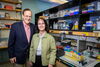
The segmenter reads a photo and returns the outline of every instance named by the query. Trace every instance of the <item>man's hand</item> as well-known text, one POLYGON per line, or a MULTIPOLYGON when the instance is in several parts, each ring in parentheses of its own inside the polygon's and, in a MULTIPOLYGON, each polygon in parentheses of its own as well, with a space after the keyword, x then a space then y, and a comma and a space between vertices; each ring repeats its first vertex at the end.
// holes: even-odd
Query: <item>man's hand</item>
POLYGON ((10 58, 10 62, 13 63, 17 62, 16 61, 16 57, 12 57, 14 58, 10 58))
POLYGON ((53 67, 53 65, 49 64, 48 67, 53 67))

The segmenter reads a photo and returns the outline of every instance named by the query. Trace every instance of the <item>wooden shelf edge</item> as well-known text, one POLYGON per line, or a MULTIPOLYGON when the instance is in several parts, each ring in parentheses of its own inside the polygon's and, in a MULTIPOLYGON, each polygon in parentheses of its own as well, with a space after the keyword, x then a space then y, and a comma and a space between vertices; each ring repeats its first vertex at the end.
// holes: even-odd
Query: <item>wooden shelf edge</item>
POLYGON ((94 37, 99 37, 99 35, 100 33, 94 32, 85 32, 73 31, 61 31, 55 30, 51 30, 48 32, 57 34, 64 33, 68 35, 73 35, 81 36, 94 37), (71 33, 72 34, 70 34, 70 33, 71 33))
POLYGON ((8 18, 10 19, 6 18, 0 18, 0 20, 12 20, 17 21, 21 21, 21 19, 12 19, 8 18))
POLYGON ((21 9, 9 10, 4 8, 0 8, 0 10, 12 11, 21 12, 22 10, 21 9))
POLYGON ((15 9, 16 12, 22 12, 22 10, 20 9, 15 9))
POLYGON ((12 28, 0 28, 0 30, 10 30, 12 28))
POLYGON ((0 49, 8 48, 8 46, 1 47, 0 45, 0 49))

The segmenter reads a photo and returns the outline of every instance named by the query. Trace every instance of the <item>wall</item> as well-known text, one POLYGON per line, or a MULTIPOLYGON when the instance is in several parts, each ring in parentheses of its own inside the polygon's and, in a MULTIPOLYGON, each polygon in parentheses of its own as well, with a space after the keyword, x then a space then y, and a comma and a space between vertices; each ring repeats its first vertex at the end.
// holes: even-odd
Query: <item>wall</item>
POLYGON ((51 3, 47 1, 39 0, 37 0, 36 3, 37 3, 37 7, 38 7, 40 11, 44 11, 45 10, 53 7, 58 5, 60 4, 55 3, 51 3))
POLYGON ((36 4, 36 0, 23 0, 22 5, 22 9, 29 8, 31 9, 33 14, 32 19, 32 23, 34 23, 35 22, 34 17, 35 19, 34 14, 38 12, 39 10, 36 4))
POLYGON ((37 13, 45 10, 53 7, 57 5, 59 4, 57 4, 51 3, 39 0, 21 0, 23 1, 22 4, 22 9, 26 8, 30 8, 31 9, 33 13, 32 22, 33 24, 35 21, 35 14, 37 13))

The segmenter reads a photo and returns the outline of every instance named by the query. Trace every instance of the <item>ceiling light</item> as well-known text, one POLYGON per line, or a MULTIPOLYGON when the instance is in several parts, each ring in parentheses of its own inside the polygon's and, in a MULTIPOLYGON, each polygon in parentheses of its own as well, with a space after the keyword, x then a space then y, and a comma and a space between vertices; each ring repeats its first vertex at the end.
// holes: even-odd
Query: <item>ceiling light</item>
POLYGON ((67 0, 49 0, 49 1, 61 4, 68 2, 67 0))

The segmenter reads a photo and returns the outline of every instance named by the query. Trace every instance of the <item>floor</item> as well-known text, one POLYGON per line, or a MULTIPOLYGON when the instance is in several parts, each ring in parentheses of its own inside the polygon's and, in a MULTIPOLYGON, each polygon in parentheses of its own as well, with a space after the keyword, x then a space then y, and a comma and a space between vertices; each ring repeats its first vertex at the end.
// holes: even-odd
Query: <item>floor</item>
POLYGON ((14 67, 13 64, 12 64, 8 62, 6 63, 0 63, 0 67, 14 67))

